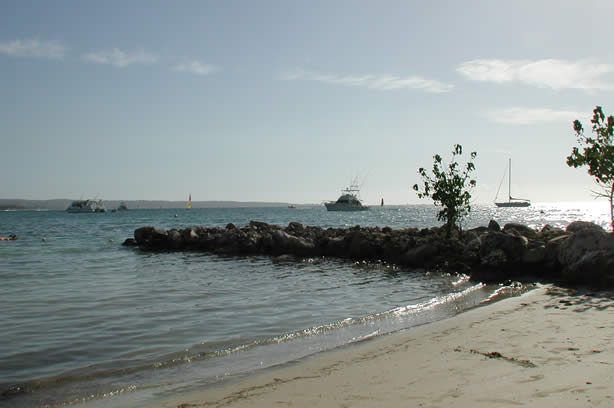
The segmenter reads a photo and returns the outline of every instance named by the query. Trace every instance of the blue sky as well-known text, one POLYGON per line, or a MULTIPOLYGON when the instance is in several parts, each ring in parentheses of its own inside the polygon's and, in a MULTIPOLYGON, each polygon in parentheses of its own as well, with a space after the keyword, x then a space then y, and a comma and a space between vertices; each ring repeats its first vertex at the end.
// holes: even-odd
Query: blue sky
POLYGON ((410 186, 420 181, 416 169, 431 166, 434 153, 448 156, 456 142, 467 151, 477 151, 475 202, 492 202, 510 156, 513 161, 513 193, 537 201, 589 201, 594 184, 584 169, 569 169, 564 162, 576 142, 571 123, 580 118, 587 129, 594 105, 602 105, 607 114, 614 114, 614 54, 612 50, 614 1, 307 1, 103 1, 4 1, 0 5, 0 198, 77 198, 185 200, 190 192, 194 200, 274 201, 308 203, 336 199, 340 190, 358 176, 366 204, 377 204, 382 197, 390 204, 420 203, 410 186))

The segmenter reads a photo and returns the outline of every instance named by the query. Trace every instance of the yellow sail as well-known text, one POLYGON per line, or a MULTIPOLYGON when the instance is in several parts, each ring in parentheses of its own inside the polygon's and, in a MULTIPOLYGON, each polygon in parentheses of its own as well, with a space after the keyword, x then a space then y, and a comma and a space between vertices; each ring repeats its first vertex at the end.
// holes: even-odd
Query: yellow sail
POLYGON ((186 206, 186 209, 191 209, 192 204, 191 193, 189 196, 189 199, 186 206))

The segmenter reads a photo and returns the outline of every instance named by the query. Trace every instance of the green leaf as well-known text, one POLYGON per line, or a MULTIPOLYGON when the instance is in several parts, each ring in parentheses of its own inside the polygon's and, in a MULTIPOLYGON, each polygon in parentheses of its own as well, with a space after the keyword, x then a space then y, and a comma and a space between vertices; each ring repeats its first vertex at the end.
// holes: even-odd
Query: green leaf
POLYGON ((462 145, 456 144, 452 153, 452 159, 448 165, 444 166, 442 162, 442 158, 439 154, 433 155, 434 161, 432 171, 433 177, 429 176, 424 168, 419 168, 418 173, 423 177, 424 187, 424 191, 419 191, 418 186, 414 184, 414 190, 416 191, 419 198, 431 198, 436 206, 442 207, 437 216, 439 220, 445 221, 447 237, 450 237, 451 231, 471 210, 470 202, 471 196, 469 190, 477 185, 477 181, 473 179, 469 180, 469 174, 476 169, 473 161, 477 155, 477 152, 471 152, 469 162, 461 168, 455 157, 462 155, 462 145))

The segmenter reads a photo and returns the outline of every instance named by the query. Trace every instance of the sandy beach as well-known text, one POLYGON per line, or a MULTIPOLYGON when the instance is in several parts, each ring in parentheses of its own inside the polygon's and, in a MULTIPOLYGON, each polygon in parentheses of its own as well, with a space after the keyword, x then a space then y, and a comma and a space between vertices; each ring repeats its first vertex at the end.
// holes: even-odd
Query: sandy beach
POLYGON ((450 319, 414 328, 326 353, 235 382, 157 403, 149 407, 376 407, 496 407, 520 406, 543 407, 614 407, 614 294, 578 292, 545 286, 520 296, 477 308, 450 319))

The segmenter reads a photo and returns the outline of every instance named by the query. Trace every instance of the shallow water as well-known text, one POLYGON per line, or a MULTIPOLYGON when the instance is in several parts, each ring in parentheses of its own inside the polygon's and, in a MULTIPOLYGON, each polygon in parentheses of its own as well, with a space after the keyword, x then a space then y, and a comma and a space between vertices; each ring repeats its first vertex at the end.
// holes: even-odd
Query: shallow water
MULTIPOLYGON (((490 298, 498 287, 475 284, 464 277, 420 271, 401 270, 393 266, 310 259, 285 264, 266 257, 223 257, 193 252, 149 253, 120 246, 140 226, 151 225, 161 228, 235 224, 241 226, 253 219, 286 226, 291 221, 326 227, 368 226, 427 227, 441 224, 435 218, 436 210, 431 206, 377 207, 362 213, 329 213, 322 207, 291 209, 284 208, 139 210, 101 214, 70 214, 56 211, 0 212, 0 235, 18 234, 19 241, 0 241, 0 296, 2 337, 0 353, 0 406, 53 406, 86 401, 102 406, 133 406, 141 402, 215 382, 227 377, 282 363, 373 336, 452 316, 490 298)), ((564 204, 536 204, 528 209, 502 209, 477 205, 465 228, 486 224, 492 217, 503 223, 516 220, 538 228, 547 223, 561 227, 578 218, 606 225, 609 213, 604 202, 564 204)))

